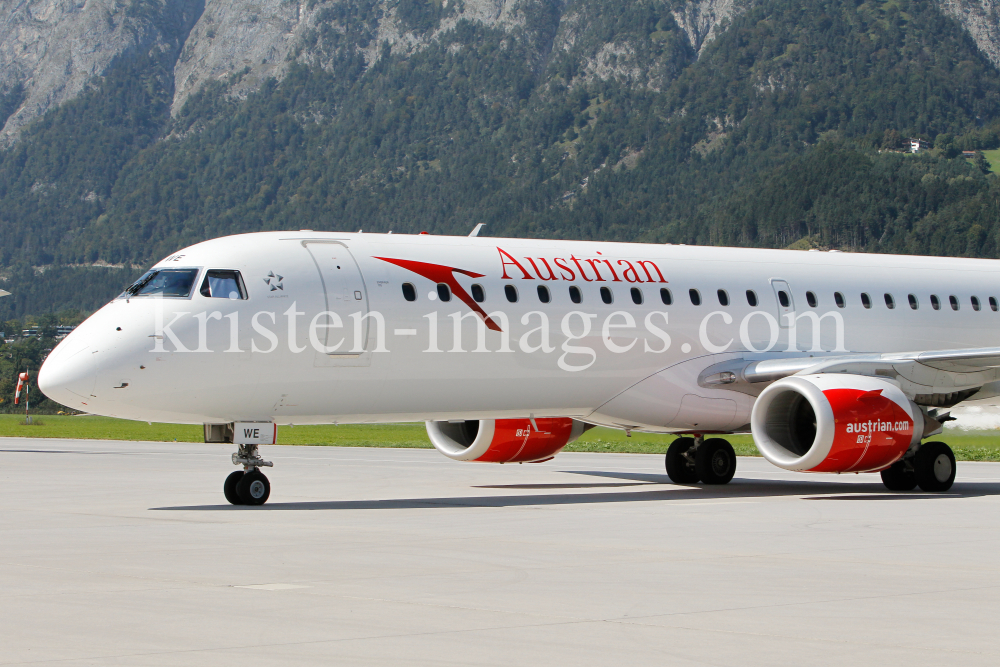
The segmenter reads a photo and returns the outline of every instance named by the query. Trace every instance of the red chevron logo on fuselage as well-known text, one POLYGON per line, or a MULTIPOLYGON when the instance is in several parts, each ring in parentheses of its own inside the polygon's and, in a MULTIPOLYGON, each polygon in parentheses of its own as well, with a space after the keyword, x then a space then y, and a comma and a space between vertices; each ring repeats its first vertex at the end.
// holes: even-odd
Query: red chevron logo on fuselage
POLYGON ((474 278, 481 278, 485 275, 458 268, 418 261, 380 257, 373 257, 413 272, 435 283, 444 283, 450 288, 451 292, 476 313, 482 317, 484 322, 489 329, 500 332, 501 329, 472 298, 458 282, 454 276, 455 272, 474 278))

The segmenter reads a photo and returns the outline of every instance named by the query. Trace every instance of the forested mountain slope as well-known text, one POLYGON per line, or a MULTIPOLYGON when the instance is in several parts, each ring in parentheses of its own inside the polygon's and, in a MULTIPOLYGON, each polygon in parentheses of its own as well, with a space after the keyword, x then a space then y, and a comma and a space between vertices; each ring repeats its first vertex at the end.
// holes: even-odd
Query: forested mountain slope
MULTIPOLYGON (((108 10, 108 26, 138 26, 109 69, 29 123, 7 128, 10 143, 0 154, 0 276, 13 296, 0 300, 0 320, 26 312, 95 307, 113 295, 135 271, 184 245, 219 235, 266 229, 332 229, 463 234, 482 221, 489 235, 504 235, 783 247, 793 242, 865 251, 999 256, 998 178, 961 155, 961 150, 1000 148, 1000 75, 995 64, 996 11, 993 1, 721 0, 516 0, 354 0, 259 3, 257 20, 212 2, 191 5, 147 0, 108 10), (909 137, 922 137, 936 148, 919 156, 900 153, 909 137)), ((1 119, 23 117, 35 80, 11 78, 0 37, 1 119)))

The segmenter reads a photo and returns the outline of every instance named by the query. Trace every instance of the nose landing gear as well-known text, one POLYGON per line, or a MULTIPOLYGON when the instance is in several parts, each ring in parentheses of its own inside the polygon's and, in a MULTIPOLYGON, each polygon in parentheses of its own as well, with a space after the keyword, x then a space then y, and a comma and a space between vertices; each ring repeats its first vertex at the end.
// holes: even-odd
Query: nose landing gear
POLYGON ((234 505, 263 505, 269 497, 270 485, 268 478, 258 469, 262 467, 273 467, 273 463, 260 458, 257 444, 240 444, 238 452, 233 454, 232 460, 235 465, 243 465, 245 470, 232 472, 226 479, 224 486, 224 493, 227 500, 234 505))
POLYGON ((239 450, 232 455, 232 464, 243 466, 243 470, 233 472, 226 478, 223 489, 226 500, 233 505, 263 505, 270 495, 270 483, 260 468, 273 466, 272 462, 263 460, 259 453, 258 444, 276 444, 277 436, 277 426, 272 422, 232 422, 223 424, 211 423, 204 424, 205 443, 235 443, 239 450))

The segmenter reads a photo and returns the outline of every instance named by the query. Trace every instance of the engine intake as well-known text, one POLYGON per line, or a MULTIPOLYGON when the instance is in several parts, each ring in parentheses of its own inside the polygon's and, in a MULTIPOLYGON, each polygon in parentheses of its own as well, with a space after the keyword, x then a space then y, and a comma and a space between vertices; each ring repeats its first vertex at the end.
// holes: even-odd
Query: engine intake
POLYGON ((534 420, 535 427, 530 419, 477 420, 453 421, 426 421, 427 434, 436 449, 453 460, 503 463, 516 462, 536 462, 550 459, 589 428, 588 424, 567 418, 539 418, 534 420))
POLYGON ((890 382, 872 377, 843 374, 817 374, 788 377, 774 382, 757 398, 751 416, 751 431, 758 449, 769 462, 787 470, 836 473, 874 471, 883 469, 902 457, 911 445, 922 438, 925 421, 919 407, 907 398, 899 388, 890 382))

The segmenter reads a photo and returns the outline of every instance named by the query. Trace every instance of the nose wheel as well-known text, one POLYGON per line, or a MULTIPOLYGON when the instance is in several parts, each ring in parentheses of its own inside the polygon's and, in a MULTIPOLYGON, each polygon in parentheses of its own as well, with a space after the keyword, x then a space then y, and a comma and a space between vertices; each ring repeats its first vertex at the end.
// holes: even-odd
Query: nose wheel
POLYGON ((239 445, 239 451, 232 456, 233 464, 244 465, 244 470, 233 471, 226 479, 224 485, 224 494, 227 501, 234 505, 263 505, 269 497, 270 491, 270 484, 268 479, 258 468, 263 467, 272 467, 273 463, 262 459, 259 454, 257 445, 239 445))

